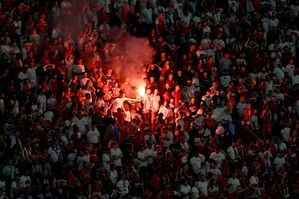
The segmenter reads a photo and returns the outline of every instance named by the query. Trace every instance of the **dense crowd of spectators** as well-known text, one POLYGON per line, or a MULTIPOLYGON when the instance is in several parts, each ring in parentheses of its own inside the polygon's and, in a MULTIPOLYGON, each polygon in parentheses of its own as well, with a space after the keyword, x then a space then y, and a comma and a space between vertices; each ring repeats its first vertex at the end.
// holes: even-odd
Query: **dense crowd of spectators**
POLYGON ((0 36, 1 40, 0 57, 0 180, 1 198, 164 198, 210 198, 299 198, 298 137, 299 97, 298 93, 299 73, 298 69, 299 37, 298 20, 299 0, 168 0, 57 0, 2 0, 0 6, 0 36), (122 48, 127 39, 132 36, 144 39, 155 51, 151 63, 136 67, 136 73, 146 82, 145 93, 138 93, 130 84, 130 77, 123 78, 115 63, 122 63, 128 49, 122 48))

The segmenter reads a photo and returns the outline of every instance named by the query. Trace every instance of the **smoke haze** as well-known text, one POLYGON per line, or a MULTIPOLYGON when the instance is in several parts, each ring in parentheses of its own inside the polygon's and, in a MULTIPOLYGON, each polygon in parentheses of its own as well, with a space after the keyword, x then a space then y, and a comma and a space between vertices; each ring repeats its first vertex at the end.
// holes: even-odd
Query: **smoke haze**
POLYGON ((125 33, 123 37, 121 38, 121 42, 117 44, 114 50, 115 54, 112 57, 112 67, 114 72, 118 79, 128 81, 132 86, 137 87, 145 81, 142 78, 142 68, 146 66, 151 63, 154 55, 154 49, 150 45, 147 38, 138 38, 128 34, 129 33, 125 33))

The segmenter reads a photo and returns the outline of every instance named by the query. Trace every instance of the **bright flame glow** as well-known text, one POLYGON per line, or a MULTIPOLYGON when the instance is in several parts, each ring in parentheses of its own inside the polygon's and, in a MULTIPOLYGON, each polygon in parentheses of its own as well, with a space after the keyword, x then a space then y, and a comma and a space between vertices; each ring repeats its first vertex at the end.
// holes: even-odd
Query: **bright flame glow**
POLYGON ((137 89, 136 91, 138 96, 136 97, 144 97, 145 93, 145 84, 141 84, 137 89))
POLYGON ((145 91, 146 83, 144 82, 140 83, 139 82, 139 87, 138 85, 136 90, 137 98, 141 98, 144 97, 145 93, 145 91))

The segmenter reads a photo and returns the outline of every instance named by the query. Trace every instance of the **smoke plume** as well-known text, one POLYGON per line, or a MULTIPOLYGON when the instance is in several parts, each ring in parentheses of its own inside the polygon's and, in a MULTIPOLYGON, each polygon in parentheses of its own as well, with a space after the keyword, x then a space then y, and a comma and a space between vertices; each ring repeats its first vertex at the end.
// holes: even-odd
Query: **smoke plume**
POLYGON ((144 84, 144 80, 142 78, 142 68, 145 67, 152 62, 153 57, 155 52, 153 48, 150 45, 147 38, 138 38, 131 35, 127 33, 121 33, 120 41, 115 41, 116 45, 114 49, 111 57, 112 61, 111 65, 112 65, 114 73, 120 81, 126 81, 134 87, 140 86, 140 84, 144 84))

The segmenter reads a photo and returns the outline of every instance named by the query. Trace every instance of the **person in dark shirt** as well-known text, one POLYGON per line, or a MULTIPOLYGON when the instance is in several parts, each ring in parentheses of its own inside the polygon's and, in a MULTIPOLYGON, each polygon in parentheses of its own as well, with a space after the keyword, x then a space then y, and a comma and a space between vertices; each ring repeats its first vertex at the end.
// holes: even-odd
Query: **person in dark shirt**
POLYGON ((133 30, 133 34, 138 37, 145 37, 148 33, 148 27, 149 27, 143 20, 141 16, 138 16, 136 21, 136 25, 135 23, 133 30))
POLYGON ((150 77, 154 77, 156 82, 158 81, 161 73, 160 74, 160 70, 159 67, 155 64, 150 64, 149 66, 147 78, 148 78, 149 81, 150 77))

